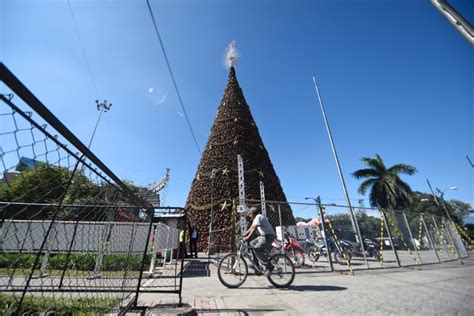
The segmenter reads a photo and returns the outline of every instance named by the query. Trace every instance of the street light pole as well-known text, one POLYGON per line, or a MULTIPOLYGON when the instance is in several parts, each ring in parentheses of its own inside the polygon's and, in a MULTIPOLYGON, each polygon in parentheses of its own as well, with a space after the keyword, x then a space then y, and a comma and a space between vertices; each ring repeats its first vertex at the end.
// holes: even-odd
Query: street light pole
MULTIPOLYGON (((349 208, 351 222, 353 230, 357 237, 360 237, 360 233, 356 224, 356 221, 351 204, 346 186, 345 180, 343 174, 338 157, 335 145, 333 139, 331 131, 322 100, 320 94, 318 86, 316 82, 315 76, 313 74, 313 80, 320 106, 325 124, 328 135, 333 153, 340 179, 347 204, 349 208)), ((358 240, 362 243, 363 243, 363 240, 358 240)))
POLYGON ((97 100, 96 99, 96 104, 97 110, 101 111, 100 112, 96 123, 92 134, 88 145, 88 149, 90 149, 92 142, 94 138, 100 121, 103 113, 109 111, 112 106, 112 104, 107 104, 107 101, 105 100, 101 103, 97 100))
POLYGON ((450 190, 457 190, 457 187, 449 187, 441 191, 439 188, 436 188, 437 192, 438 192, 439 196, 444 208, 448 218, 450 221, 452 220, 447 207, 444 199, 444 195, 445 191, 450 190))

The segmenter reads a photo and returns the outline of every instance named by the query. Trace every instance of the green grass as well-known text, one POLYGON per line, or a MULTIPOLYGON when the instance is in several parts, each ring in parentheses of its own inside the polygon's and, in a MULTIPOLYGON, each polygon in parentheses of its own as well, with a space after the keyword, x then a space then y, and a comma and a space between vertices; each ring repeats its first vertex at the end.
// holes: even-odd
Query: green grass
MULTIPOLYGON (((77 271, 93 271, 97 254, 84 253, 86 254, 72 254, 68 257, 64 254, 54 254, 49 257, 48 266, 48 270, 63 270, 66 266, 68 270, 77 271)), ((141 267, 143 256, 139 255, 113 254, 105 254, 102 263, 101 270, 106 271, 122 271, 126 270, 133 271, 138 271, 141 267)), ((0 268, 7 268, 11 269, 14 267, 18 270, 27 269, 31 269, 35 261, 35 254, 23 254, 19 255, 14 253, 0 253, 0 268)), ((150 263, 151 255, 147 255, 145 261, 146 263, 150 263)), ((41 264, 42 258, 40 258, 39 264, 41 264)))
MULTIPOLYGON (((120 303, 120 299, 85 298, 70 299, 60 298, 26 296, 23 302, 20 313, 37 313, 44 314, 48 312, 53 312, 59 315, 102 315, 116 306, 120 303)), ((19 296, 8 295, 0 293, 0 315, 16 315, 17 303, 19 296)))
MULTIPOLYGON (((80 277, 78 278, 91 276, 93 273, 93 271, 73 270, 67 270, 64 278, 80 277)), ((124 277, 124 271, 101 271, 101 277, 104 278, 116 278, 114 277, 120 278, 124 277)), ((28 268, 26 269, 16 269, 14 275, 20 276, 23 275, 29 275, 32 269, 28 268)), ((60 277, 62 274, 62 270, 47 269, 46 272, 49 276, 55 276, 60 277)), ((127 278, 138 278, 139 274, 139 271, 127 271, 127 278)), ((0 275, 10 275, 14 269, 0 268, 0 275)), ((39 273, 39 269, 36 269, 34 275, 36 275, 39 273)))

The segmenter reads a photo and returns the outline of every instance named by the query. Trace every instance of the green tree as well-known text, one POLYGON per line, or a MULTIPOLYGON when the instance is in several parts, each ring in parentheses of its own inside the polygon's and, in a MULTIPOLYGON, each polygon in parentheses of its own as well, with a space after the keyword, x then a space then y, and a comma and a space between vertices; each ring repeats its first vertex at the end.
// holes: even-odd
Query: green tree
MULTIPOLYGON (((25 170, 14 178, 9 185, 3 184, 3 188, 0 192, 0 201, 28 203, 40 203, 49 204, 56 203, 64 193, 65 185, 69 176, 68 169, 51 166, 46 164, 41 164, 32 170, 25 170)), ((40 219, 47 218, 53 208, 51 207, 30 206, 18 205, 13 204, 3 208, 2 218, 27 219, 40 219)))
MULTIPOLYGON (((52 214, 58 209, 53 205, 48 205, 62 202, 63 206, 59 211, 56 219, 63 220, 112 220, 118 211, 115 207, 97 209, 96 205, 114 205, 129 204, 121 191, 116 186, 103 182, 92 182, 85 174, 83 169, 77 169, 68 188, 68 184, 73 172, 67 168, 49 165, 45 163, 41 163, 31 170, 23 170, 8 183, 0 183, 0 202, 15 202, 1 209, 0 216, 6 219, 33 219, 38 220, 51 219, 52 214), (14 203, 32 203, 27 205, 14 203)), ((126 182, 132 191, 137 192, 138 188, 130 182, 126 182)), ((139 213, 138 209, 133 212, 139 213)))
POLYGON ((457 200, 454 199, 452 200, 445 201, 446 207, 453 220, 460 224, 462 224, 464 219, 464 217, 468 215, 471 208, 471 206, 467 203, 457 200))
POLYGON ((470 205, 461 201, 457 200, 451 200, 443 201, 446 203, 444 205, 442 201, 440 201, 441 208, 437 205, 433 198, 432 194, 415 191, 416 192, 412 192, 410 205, 404 209, 406 215, 409 222, 415 221, 419 221, 419 215, 423 214, 426 216, 446 216, 446 212, 444 208, 445 205, 452 219, 458 223, 462 223, 465 216, 469 213, 470 205))
POLYGON ((406 207, 410 204, 411 193, 412 193, 410 186, 402 180, 399 175, 402 174, 412 175, 417 172, 416 168, 412 166, 404 164, 396 164, 388 168, 385 165, 381 157, 377 153, 375 158, 365 157, 361 159, 368 168, 357 170, 352 175, 357 179, 365 179, 359 186, 358 192, 363 195, 370 189, 369 201, 372 207, 400 209, 406 207))

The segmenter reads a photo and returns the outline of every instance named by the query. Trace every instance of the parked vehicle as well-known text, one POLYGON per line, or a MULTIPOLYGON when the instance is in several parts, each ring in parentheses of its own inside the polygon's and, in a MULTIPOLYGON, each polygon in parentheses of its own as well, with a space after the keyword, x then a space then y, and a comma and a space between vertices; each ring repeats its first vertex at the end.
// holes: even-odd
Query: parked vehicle
MULTIPOLYGON (((327 237, 327 243, 329 250, 329 252, 332 256, 332 260, 337 263, 344 265, 351 261, 352 255, 348 248, 347 244, 341 243, 338 246, 332 237, 327 237)), ((325 256, 327 259, 328 252, 326 248, 326 245, 323 238, 321 238, 316 241, 314 246, 312 246, 309 252, 309 255, 315 263, 321 256, 325 256)))
POLYGON ((295 267, 299 268, 303 266, 305 261, 305 254, 306 252, 304 248, 300 245, 295 237, 290 235, 291 234, 286 234, 284 240, 284 250, 287 255, 292 261, 294 263, 295 267))
POLYGON ((288 233, 284 235, 283 241, 275 240, 272 244, 272 248, 270 252, 271 255, 278 253, 286 254, 290 259, 293 263, 296 268, 300 268, 304 265, 305 259, 306 250, 299 244, 296 238, 288 233))
MULTIPOLYGON (((364 238, 364 243, 365 255, 368 257, 372 257, 378 261, 379 261, 381 257, 380 250, 380 246, 378 242, 369 238, 364 238)), ((351 257, 363 257, 364 255, 362 251, 362 248, 359 243, 346 240, 341 240, 341 244, 345 245, 349 251, 351 255, 351 257)))
MULTIPOLYGON (((383 250, 389 250, 393 249, 391 247, 390 238, 388 237, 384 237, 382 243, 383 241, 383 250)), ((399 238, 393 238, 392 241, 394 246, 396 250, 399 250, 403 248, 399 245, 403 244, 399 238)), ((379 244, 382 238, 375 238, 375 242, 376 240, 379 244)))

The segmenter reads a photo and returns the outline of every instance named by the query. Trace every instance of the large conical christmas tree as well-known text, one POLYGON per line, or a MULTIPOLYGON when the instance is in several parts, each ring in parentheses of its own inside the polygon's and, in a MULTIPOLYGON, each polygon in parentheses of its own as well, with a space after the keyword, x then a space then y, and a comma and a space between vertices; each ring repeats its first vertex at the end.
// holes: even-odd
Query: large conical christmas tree
MULTIPOLYGON (((193 181, 186 205, 190 222, 196 224, 200 233, 198 244, 199 249, 207 249, 209 225, 211 216, 211 200, 213 207, 212 231, 224 229, 227 233, 220 235, 220 245, 229 245, 232 233, 233 217, 235 222, 235 210, 232 203, 237 203, 239 195, 237 165, 237 155, 241 155, 243 159, 245 168, 245 187, 246 199, 260 199, 260 180, 264 183, 266 200, 286 202, 286 198, 268 154, 266 150, 236 77, 233 58, 231 56, 228 82, 213 125, 195 177, 193 181), (212 179, 212 169, 216 169, 214 179, 212 179)), ((283 225, 294 225, 295 221, 289 206, 281 205, 281 215, 283 225)), ((269 207, 266 213, 273 226, 279 226, 279 217, 276 207, 269 207)))

